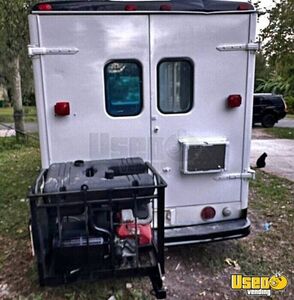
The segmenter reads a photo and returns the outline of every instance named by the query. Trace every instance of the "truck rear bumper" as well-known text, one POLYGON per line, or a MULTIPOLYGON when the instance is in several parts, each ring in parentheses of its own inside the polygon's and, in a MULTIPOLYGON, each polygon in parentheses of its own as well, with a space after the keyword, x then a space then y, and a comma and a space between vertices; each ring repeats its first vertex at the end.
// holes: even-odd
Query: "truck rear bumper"
POLYGON ((195 225, 183 227, 173 228, 165 228, 165 246, 173 246, 187 244, 202 243, 229 239, 245 237, 250 233, 250 227, 251 223, 248 218, 243 218, 234 220, 218 222, 206 224, 195 225))

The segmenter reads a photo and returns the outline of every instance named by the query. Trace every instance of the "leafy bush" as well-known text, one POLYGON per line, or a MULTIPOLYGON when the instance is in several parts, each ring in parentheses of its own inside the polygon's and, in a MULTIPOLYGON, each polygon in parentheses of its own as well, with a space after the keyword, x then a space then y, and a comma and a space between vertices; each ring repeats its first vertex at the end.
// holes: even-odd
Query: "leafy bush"
POLYGON ((293 78, 291 77, 286 78, 280 75, 276 72, 272 72, 271 74, 270 72, 270 77, 267 79, 256 78, 256 82, 257 88, 256 86, 255 92, 265 92, 270 93, 281 94, 286 95, 291 93, 293 86, 293 78))
POLYGON ((294 114, 294 96, 287 96, 286 95, 285 100, 287 104, 288 109, 288 113, 293 114, 294 114))

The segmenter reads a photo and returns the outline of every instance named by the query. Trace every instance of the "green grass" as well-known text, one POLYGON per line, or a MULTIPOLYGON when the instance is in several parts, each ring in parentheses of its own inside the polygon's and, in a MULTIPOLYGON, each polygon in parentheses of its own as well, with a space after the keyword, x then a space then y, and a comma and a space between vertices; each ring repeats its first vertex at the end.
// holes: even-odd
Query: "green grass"
POLYGON ((29 141, 23 144, 19 144, 14 137, 9 138, 0 138, 0 189, 1 193, 0 210, 0 233, 6 235, 16 234, 16 236, 23 235, 23 233, 26 229, 26 222, 23 221, 28 219, 26 196, 28 188, 32 181, 39 171, 40 166, 39 151, 36 142, 29 141))
POLYGON ((249 238, 247 243, 241 244, 241 250, 236 258, 240 261, 240 265, 246 274, 272 274, 276 272, 282 272, 289 277, 293 277, 292 263, 294 259, 294 242, 292 238, 294 225, 294 205, 293 201, 294 197, 294 183, 282 178, 258 171, 256 180, 251 182, 251 195, 249 205, 249 209, 254 215, 254 220, 256 217, 256 230, 254 238, 249 238), (270 231, 264 231, 263 223, 271 223, 270 231))
POLYGON ((274 127, 272 128, 265 128, 264 131, 269 134, 276 138, 285 139, 294 139, 294 128, 284 128, 274 127))
POLYGON ((217 248, 215 244, 199 246, 197 249, 197 261, 205 267, 211 270, 213 276, 215 276, 227 267, 226 257, 236 261, 240 268, 239 272, 249 275, 270 275, 280 271, 290 278, 293 277, 294 246, 294 242, 292 238, 294 231, 294 183, 285 179, 259 171, 256 172, 256 180, 250 182, 249 217, 253 223, 252 232, 246 239, 231 241, 226 244, 220 244, 217 248), (265 231, 263 227, 264 223, 271 223, 270 231, 265 231))
MULTIPOLYGON (((0 108, 0 122, 12 123, 14 122, 13 115, 13 108, 11 107, 8 107, 4 108, 0 108)), ((36 113, 36 107, 31 106, 27 106, 25 107, 24 108, 24 116, 25 122, 36 122, 37 118, 36 113)))

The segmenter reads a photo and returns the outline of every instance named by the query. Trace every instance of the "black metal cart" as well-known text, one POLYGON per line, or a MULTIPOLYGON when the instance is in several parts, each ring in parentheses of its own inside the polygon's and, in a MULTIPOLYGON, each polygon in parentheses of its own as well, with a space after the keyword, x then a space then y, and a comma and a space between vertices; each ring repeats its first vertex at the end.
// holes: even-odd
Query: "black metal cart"
MULTIPOLYGON (((36 254, 40 285, 54 285, 71 282, 78 280, 95 280, 100 278, 128 276, 150 276, 156 298, 162 299, 166 297, 166 292, 163 286, 162 277, 164 273, 164 215, 166 183, 149 162, 144 164, 145 168, 144 174, 149 174, 153 180, 153 184, 141 185, 134 179, 131 186, 93 189, 86 184, 81 185, 79 191, 69 191, 62 186, 58 192, 44 192, 44 184, 48 170, 42 171, 29 195, 31 212, 31 225, 34 249, 36 254), (151 224, 139 224, 140 219, 132 216, 132 211, 135 217, 144 204, 152 212, 151 224), (105 226, 100 226, 104 221, 105 226), (122 218, 128 221, 122 222, 122 218)), ((107 172, 105 182, 112 179, 114 175, 107 172)), ((139 178, 143 174, 136 174, 139 178)))

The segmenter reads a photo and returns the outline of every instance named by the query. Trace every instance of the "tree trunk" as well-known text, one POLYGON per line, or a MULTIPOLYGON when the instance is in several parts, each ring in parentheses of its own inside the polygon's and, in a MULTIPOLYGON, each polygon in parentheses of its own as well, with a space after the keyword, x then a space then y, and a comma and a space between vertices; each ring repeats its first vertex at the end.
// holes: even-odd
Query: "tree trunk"
POLYGON ((11 91, 13 104, 14 116, 14 120, 15 126, 16 136, 18 140, 23 139, 25 135, 24 134, 25 132, 24 127, 23 108, 22 101, 21 80, 19 61, 19 56, 16 56, 12 61, 11 66, 12 70, 11 79, 12 77, 11 88, 12 86, 11 91))

